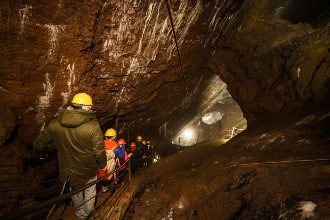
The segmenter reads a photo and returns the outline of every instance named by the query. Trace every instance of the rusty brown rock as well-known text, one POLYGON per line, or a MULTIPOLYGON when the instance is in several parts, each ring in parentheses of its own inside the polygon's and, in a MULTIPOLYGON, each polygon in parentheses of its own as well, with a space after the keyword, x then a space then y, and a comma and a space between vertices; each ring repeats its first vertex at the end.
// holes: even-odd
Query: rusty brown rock
POLYGON ((2 146, 10 141, 10 138, 13 138, 14 134, 14 130, 16 125, 16 119, 12 111, 5 105, 1 102, 0 103, 1 107, 0 116, 0 146, 2 146))

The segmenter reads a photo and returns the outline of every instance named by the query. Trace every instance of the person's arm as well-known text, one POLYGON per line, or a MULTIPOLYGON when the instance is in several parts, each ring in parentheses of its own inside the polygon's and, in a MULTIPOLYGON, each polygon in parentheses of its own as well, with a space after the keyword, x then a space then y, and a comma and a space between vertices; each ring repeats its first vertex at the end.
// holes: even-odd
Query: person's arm
POLYGON ((100 169, 104 169, 106 168, 107 160, 105 148, 103 138, 103 134, 99 125, 97 124, 94 129, 92 136, 93 152, 97 163, 100 169))
POLYGON ((43 130, 42 130, 35 140, 34 139, 33 145, 33 149, 38 151, 39 150, 43 150, 47 149, 49 145, 53 140, 50 132, 48 126, 43 130))

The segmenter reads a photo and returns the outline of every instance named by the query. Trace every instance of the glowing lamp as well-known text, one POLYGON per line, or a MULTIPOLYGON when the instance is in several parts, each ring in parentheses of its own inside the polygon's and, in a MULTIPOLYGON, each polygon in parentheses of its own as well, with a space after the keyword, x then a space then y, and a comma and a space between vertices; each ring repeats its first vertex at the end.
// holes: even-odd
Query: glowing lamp
POLYGON ((183 137, 187 140, 189 140, 193 138, 194 136, 194 131, 190 128, 188 128, 184 130, 182 134, 183 137))

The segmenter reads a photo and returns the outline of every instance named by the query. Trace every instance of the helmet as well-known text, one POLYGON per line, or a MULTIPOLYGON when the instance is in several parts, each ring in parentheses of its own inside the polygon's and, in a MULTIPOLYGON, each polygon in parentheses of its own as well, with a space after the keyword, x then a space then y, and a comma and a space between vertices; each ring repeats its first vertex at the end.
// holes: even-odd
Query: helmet
POLYGON ((151 143, 149 140, 145 142, 148 144, 152 144, 151 143))
POLYGON ((112 128, 108 129, 107 129, 104 135, 104 136, 108 137, 112 137, 116 136, 116 130, 112 128))
POLYGON ((130 150, 131 152, 135 152, 136 150, 136 143, 135 142, 131 142, 130 145, 130 150))
POLYGON ((143 140, 142 143, 143 144, 145 145, 146 143, 147 142, 143 140))
POLYGON ((138 141, 142 141, 142 137, 141 136, 137 136, 136 140, 138 141))
POLYGON ((125 145, 126 143, 126 141, 122 138, 117 141, 119 145, 125 145))
POLYGON ((74 104, 89 106, 90 106, 94 105, 92 104, 92 100, 91 96, 85 93, 77 93, 73 98, 71 102, 74 104))

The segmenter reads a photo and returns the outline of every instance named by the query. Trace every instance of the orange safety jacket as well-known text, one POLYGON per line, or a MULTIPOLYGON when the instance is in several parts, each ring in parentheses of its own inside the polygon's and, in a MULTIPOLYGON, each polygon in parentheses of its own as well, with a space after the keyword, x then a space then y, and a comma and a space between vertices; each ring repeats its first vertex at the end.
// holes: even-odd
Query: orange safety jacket
MULTIPOLYGON (((107 158, 109 153, 108 151, 110 150, 114 151, 114 150, 118 145, 118 143, 114 140, 104 140, 105 148, 107 154, 107 158)), ((107 170, 99 170, 98 175, 98 177, 99 179, 103 177, 113 170, 106 169, 107 170)), ((109 161, 107 162, 107 166, 111 166, 111 168, 109 169, 115 169, 115 164, 119 163, 117 161, 117 159, 113 165, 109 165, 113 163, 109 161)), ((112 176, 113 175, 109 175, 105 180, 111 180, 112 176)), ((114 152, 113 155, 114 157, 114 152)))
POLYGON ((105 149, 108 150, 114 150, 118 145, 117 141, 113 140, 104 140, 105 145, 105 149))

